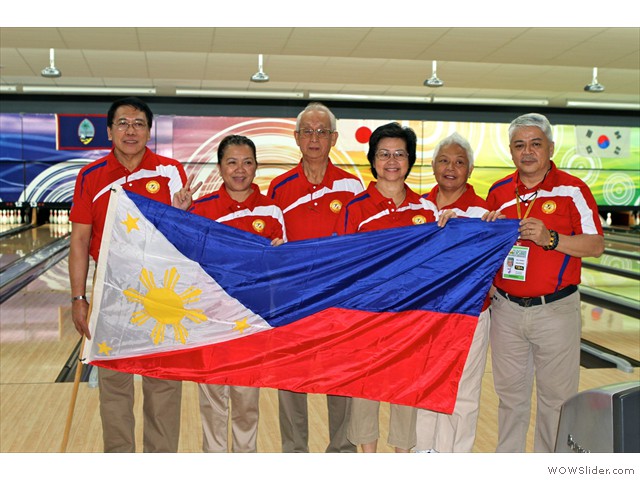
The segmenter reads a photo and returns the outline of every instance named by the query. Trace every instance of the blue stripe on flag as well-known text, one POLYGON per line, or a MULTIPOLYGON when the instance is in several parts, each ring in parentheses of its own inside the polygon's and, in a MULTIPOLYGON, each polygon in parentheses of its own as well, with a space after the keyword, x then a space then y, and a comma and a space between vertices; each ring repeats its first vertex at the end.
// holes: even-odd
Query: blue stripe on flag
POLYGON ((148 199, 130 192, 125 192, 149 221, 186 257, 196 262, 232 296, 274 326, 284 325, 331 307, 377 312, 397 312, 421 310, 445 313, 457 313, 478 316, 494 276, 517 238, 518 220, 483 222, 478 219, 451 219, 443 229, 432 223, 356 234, 293 242, 271 248, 269 240, 148 199))

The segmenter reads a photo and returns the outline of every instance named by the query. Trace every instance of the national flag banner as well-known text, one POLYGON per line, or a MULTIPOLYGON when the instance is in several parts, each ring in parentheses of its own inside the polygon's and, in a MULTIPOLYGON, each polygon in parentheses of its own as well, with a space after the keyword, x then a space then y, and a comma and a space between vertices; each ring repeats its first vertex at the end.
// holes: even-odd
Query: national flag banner
POLYGON ((576 142, 578 154, 589 157, 612 158, 627 158, 630 154, 630 128, 620 127, 584 126, 576 126, 576 142))
POLYGON ((92 298, 91 340, 86 340, 82 355, 84 363, 147 376, 204 383, 250 386, 366 398, 452 413, 458 385, 481 309, 493 279, 518 236, 516 219, 484 222, 478 219, 451 219, 443 229, 435 223, 293 242, 273 248, 266 239, 116 188, 111 195, 92 298))
POLYGON ((111 149, 112 144, 108 137, 107 128, 107 116, 103 114, 56 114, 56 118, 57 122, 56 126, 57 132, 56 138, 58 150, 86 150, 111 149))

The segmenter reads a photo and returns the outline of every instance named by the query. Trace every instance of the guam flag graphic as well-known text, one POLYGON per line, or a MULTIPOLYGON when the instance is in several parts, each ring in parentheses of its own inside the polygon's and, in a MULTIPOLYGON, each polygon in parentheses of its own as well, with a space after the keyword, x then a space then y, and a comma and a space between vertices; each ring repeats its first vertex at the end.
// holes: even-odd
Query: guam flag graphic
POLYGON ((107 116, 102 114, 57 114, 57 150, 86 150, 109 149, 113 146, 107 136, 107 116))
POLYGON ((493 278, 518 235, 515 219, 489 223, 474 219, 451 219, 444 228, 429 224, 294 242, 274 247, 265 239, 119 189, 112 191, 92 298, 91 339, 84 342, 83 361, 97 366, 154 377, 217 384, 242 385, 367 398, 452 413, 458 385, 480 311, 493 278))
POLYGON ((576 126, 576 142, 579 154, 588 157, 615 158, 627 158, 630 154, 630 129, 621 127, 576 126))

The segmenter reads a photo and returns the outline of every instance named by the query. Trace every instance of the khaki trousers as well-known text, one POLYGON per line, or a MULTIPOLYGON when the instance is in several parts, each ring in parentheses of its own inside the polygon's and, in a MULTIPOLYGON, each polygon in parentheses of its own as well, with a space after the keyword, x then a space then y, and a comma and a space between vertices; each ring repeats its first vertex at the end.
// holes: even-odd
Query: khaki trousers
MULTIPOLYGON (((180 426, 182 383, 178 381, 164 380, 148 377, 142 377, 143 399, 143 453, 175 453, 178 449, 180 426)), ((134 375, 101 368, 98 371, 100 406, 103 433, 104 451, 108 453, 136 453, 135 437, 134 398, 134 375)))
MULTIPOLYGON (((347 433, 348 440, 357 445, 370 443, 379 439, 379 410, 380 402, 361 398, 352 398, 352 406, 351 419, 347 433)), ((416 445, 416 419, 417 409, 409 406, 390 404, 390 411, 388 444, 401 449, 410 450, 416 445)))
POLYGON ((203 435, 203 451, 207 453, 228 453, 229 403, 231 402, 232 451, 236 453, 257 453, 257 443, 259 412, 259 388, 222 385, 199 384, 199 398, 203 435))
POLYGON ((534 452, 554 452, 561 408, 564 402, 577 393, 579 384, 581 320, 579 291, 567 297, 548 304, 528 307, 522 307, 496 293, 492 300, 492 314, 490 338, 493 374, 495 389, 499 398, 498 417, 498 439, 497 452, 524 452, 526 448, 526 437, 530 421, 531 395, 535 376, 537 406, 535 426, 534 452))
MULTIPOLYGON (((283 453, 308 453, 308 415, 307 394, 282 390, 278 390, 279 406, 279 419, 283 453)), ((347 439, 346 431, 349 423, 351 405, 351 398, 331 395, 327 395, 327 400, 329 431, 330 442, 325 451, 327 453, 355 453, 358 448, 347 439)))
POLYGON ((490 308, 480 314, 467 359, 460 380, 454 410, 451 415, 418 408, 416 425, 417 437, 416 450, 435 450, 448 453, 454 452, 471 453, 474 444, 479 411, 482 381, 485 370, 489 340, 490 318, 490 308))

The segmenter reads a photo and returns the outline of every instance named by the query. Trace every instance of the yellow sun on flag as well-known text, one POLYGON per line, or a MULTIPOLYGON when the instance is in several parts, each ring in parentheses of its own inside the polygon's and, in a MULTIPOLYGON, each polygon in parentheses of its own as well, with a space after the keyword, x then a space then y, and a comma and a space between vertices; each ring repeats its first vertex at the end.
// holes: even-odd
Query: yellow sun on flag
POLYGON ((143 268, 140 276, 140 280, 147 290, 146 296, 133 289, 128 289, 123 292, 130 302, 135 302, 143 305, 143 309, 132 313, 131 324, 142 325, 152 317, 156 322, 150 336, 156 345, 164 341, 165 330, 168 325, 172 325, 175 339, 185 345, 188 335, 188 331, 181 323, 185 317, 197 324, 207 320, 201 309, 188 309, 184 306, 198 301, 202 291, 192 286, 179 295, 175 290, 176 285, 180 277, 174 266, 165 272, 163 287, 157 287, 152 272, 143 268))

